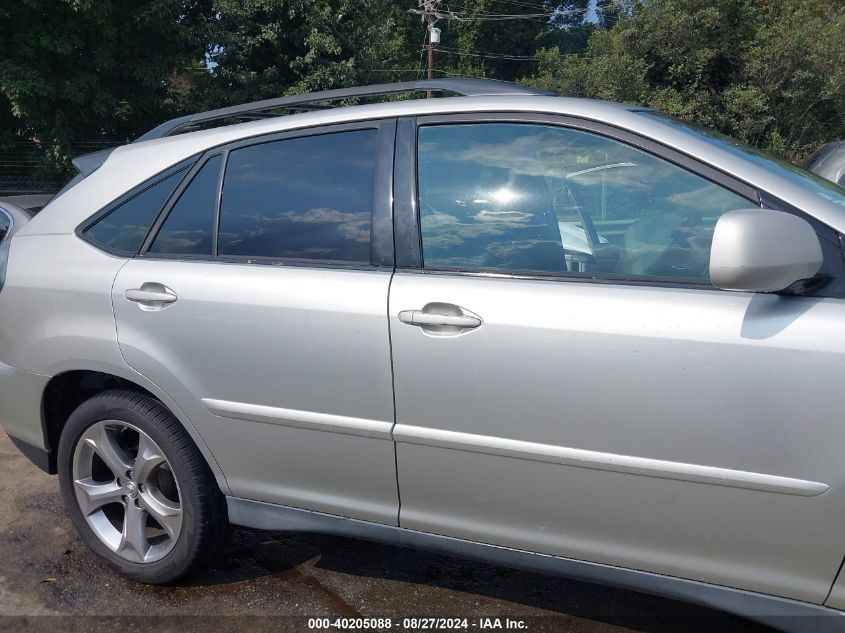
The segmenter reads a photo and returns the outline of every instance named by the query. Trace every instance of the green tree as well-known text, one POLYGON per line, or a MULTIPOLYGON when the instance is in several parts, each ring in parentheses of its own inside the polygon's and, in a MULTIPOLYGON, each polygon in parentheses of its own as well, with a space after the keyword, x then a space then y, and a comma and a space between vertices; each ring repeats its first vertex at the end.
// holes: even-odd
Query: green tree
POLYGON ((546 2, 551 15, 542 38, 542 44, 544 48, 555 48, 563 54, 571 54, 583 51, 592 32, 600 27, 606 13, 604 3, 608 0, 598 0, 598 5, 593 9, 589 0, 568 0, 564 2, 546 2), (592 10, 596 11, 596 22, 590 20, 592 10))
POLYGON ((211 72, 204 79, 203 93, 204 105, 215 106, 295 93, 364 83, 397 80, 402 70, 417 67, 419 56, 410 46, 410 33, 414 30, 415 18, 396 3, 386 0, 279 0, 275 2, 260 0, 217 0, 214 5, 215 16, 208 29, 208 54, 212 64, 211 72))
POLYGON ((490 77, 509 80, 522 76, 536 67, 536 60, 531 58, 545 48, 554 48, 565 54, 578 53, 583 51, 592 32, 615 20, 615 6, 608 0, 530 0, 519 2, 508 0, 465 0, 453 19, 447 20, 444 29, 442 49, 452 47, 441 67, 447 73, 490 77))
MULTIPOLYGON (((541 39, 549 25, 551 3, 544 0, 462 0, 461 4, 443 2, 441 16, 435 25, 442 30, 441 44, 437 48, 435 65, 438 76, 462 75, 467 76, 482 76, 509 80, 531 71, 535 65, 534 56, 541 45, 541 39)), ((416 41, 417 49, 424 43, 425 31, 420 29, 416 41)), ((404 3, 407 8, 415 8, 418 4, 414 0, 404 3)))
POLYGON ((835 0, 637 0, 625 10, 619 11, 611 29, 597 29, 591 34, 584 56, 570 56, 553 47, 538 52, 538 73, 526 78, 526 82, 567 95, 594 97, 651 106, 697 123, 712 126, 736 137, 795 159, 803 156, 823 142, 845 135, 845 6, 835 0))
POLYGON ((184 108, 188 78, 202 58, 203 42, 196 37, 195 26, 202 21, 209 8, 202 0, 151 0, 141 3, 130 0, 22 0, 0 3, 0 120, 6 140, 18 139, 46 147, 50 164, 66 170, 68 157, 85 151, 100 143, 123 142, 184 108))

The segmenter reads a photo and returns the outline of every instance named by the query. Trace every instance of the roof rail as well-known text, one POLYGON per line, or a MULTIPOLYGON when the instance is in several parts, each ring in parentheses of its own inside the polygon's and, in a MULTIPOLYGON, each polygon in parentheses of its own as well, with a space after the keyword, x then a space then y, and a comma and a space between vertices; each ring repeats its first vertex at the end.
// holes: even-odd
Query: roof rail
POLYGON ((286 108, 309 109, 319 109, 327 106, 317 105, 315 102, 367 96, 373 96, 416 91, 427 91, 451 93, 460 96, 478 96, 509 95, 513 96, 544 95, 548 96, 552 94, 535 89, 499 80, 472 78, 443 78, 363 86, 308 93, 264 100, 194 114, 172 119, 149 131, 133 142, 137 142, 169 136, 185 128, 189 128, 200 123, 229 118, 253 119, 274 116, 273 110, 286 108))

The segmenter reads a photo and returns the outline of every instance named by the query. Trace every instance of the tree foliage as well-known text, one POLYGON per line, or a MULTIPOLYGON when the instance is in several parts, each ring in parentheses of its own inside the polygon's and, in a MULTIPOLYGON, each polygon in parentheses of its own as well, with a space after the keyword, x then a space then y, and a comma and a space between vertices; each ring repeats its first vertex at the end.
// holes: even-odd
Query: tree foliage
MULTIPOLYGON (((0 4, 0 145, 21 141, 48 148, 48 162, 65 169, 68 157, 102 143, 125 142, 164 119, 188 112, 296 92, 424 77, 425 25, 412 13, 416 0, 18 0, 0 4)), ((443 0, 436 76, 472 75, 522 81, 564 94, 644 104, 708 126, 796 159, 823 142, 845 136, 845 5, 839 0, 443 0)))
POLYGON ((140 3, 132 0, 71 0, 63 2, 52 0, 17 0, 0 4, 0 122, 4 125, 5 139, 16 138, 46 144, 59 164, 85 144, 128 140, 140 130, 152 126, 182 108, 183 84, 178 78, 196 67, 202 58, 203 42, 197 38, 193 27, 209 9, 201 0, 152 0, 140 3))
POLYGON ((539 70, 525 81, 567 95, 591 97, 646 105, 722 131, 753 144, 797 159, 823 142, 845 135, 845 6, 836 0, 639 0, 622 13, 612 28, 592 32, 583 55, 567 55, 551 47, 538 53, 539 70))
POLYGON ((213 17, 208 23, 206 32, 211 71, 204 80, 201 92, 203 101, 216 106, 294 93, 340 87, 373 81, 382 82, 396 79, 398 69, 414 65, 416 56, 408 46, 408 34, 415 20, 397 4, 388 0, 279 0, 275 2, 260 0, 217 0, 213 17))

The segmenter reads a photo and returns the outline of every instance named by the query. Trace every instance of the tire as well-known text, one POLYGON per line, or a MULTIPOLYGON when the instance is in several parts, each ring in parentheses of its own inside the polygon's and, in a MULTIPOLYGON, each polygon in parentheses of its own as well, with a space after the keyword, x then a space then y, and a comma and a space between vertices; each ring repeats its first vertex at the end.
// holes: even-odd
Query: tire
POLYGON ((211 559, 230 533, 225 500, 207 463, 181 424, 162 403, 149 396, 131 391, 115 390, 100 393, 81 404, 70 416, 62 432, 57 455, 60 486, 67 511, 82 540, 100 559, 126 577, 149 584, 170 583, 211 559))

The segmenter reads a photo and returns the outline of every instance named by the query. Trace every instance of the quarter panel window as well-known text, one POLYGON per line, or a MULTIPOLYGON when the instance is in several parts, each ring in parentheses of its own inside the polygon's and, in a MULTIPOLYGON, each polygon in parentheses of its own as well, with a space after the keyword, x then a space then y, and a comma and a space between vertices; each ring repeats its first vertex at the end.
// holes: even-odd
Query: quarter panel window
POLYGON ((208 160, 185 189, 171 210, 150 249, 151 253, 194 255, 211 255, 213 227, 216 211, 217 192, 222 161, 222 157, 218 155, 208 160))
POLYGON ((667 277, 707 280, 711 236, 718 216, 727 211, 755 206, 752 202, 678 166, 626 144, 596 134, 551 125, 486 123, 426 126, 419 129, 419 195, 424 264, 427 268, 571 274, 667 277))
POLYGON ((136 253, 140 247, 156 217, 179 182, 183 172, 177 172, 144 190, 122 204, 102 218, 84 232, 87 237, 96 243, 109 249, 125 253, 136 253))
POLYGON ((228 159, 222 194, 218 254, 223 255, 307 259, 370 263, 370 253, 372 195, 377 129, 368 129, 268 142, 231 151, 228 159))

